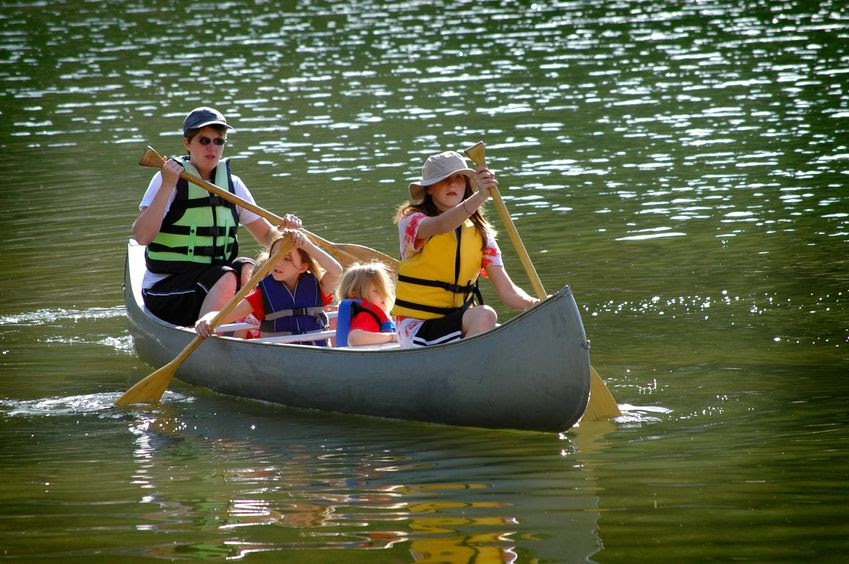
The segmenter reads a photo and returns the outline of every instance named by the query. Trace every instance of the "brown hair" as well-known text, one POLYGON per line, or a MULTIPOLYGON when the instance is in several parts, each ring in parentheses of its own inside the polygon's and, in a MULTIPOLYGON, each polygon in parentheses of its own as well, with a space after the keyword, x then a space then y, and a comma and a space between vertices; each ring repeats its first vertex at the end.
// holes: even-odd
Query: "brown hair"
MULTIPOLYGON (((261 267, 269 258, 275 245, 284 238, 286 234, 273 227, 267 238, 271 241, 266 248, 257 256, 257 268, 261 267)), ((313 257, 302 248, 296 248, 297 251, 302 261, 307 264, 307 271, 313 274, 316 278, 320 280, 322 275, 322 271, 318 264, 313 257)))

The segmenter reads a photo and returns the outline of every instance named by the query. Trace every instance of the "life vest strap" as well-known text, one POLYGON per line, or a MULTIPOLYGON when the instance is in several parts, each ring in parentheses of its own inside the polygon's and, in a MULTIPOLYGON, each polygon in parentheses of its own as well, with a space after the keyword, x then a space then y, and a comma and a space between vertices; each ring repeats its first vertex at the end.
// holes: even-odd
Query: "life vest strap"
POLYGON ((476 284, 470 283, 462 286, 443 281, 417 278, 399 274, 397 278, 398 282, 403 282, 425 286, 441 288, 453 293, 462 294, 467 294, 475 291, 476 287, 476 284))
POLYGON ((436 314, 440 316, 445 316, 461 309, 463 309, 458 307, 448 308, 424 305, 395 298, 395 305, 397 306, 415 310, 436 314))
POLYGON ((221 250, 211 246, 199 247, 198 245, 191 249, 185 246, 181 247, 173 247, 152 242, 148 244, 148 249, 152 252, 167 252, 180 254, 188 256, 197 256, 215 258, 219 258, 224 263, 226 258, 215 253, 221 250))
POLYGON ((294 316, 310 316, 315 318, 325 325, 327 320, 326 315, 322 307, 315 306, 311 307, 289 308, 291 309, 280 310, 270 313, 265 316, 265 320, 270 321, 283 317, 294 316))
MULTIPOLYGON (((473 295, 466 300, 462 306, 456 307, 442 307, 432 306, 396 299, 395 302, 399 306, 420 311, 437 314, 441 316, 445 316, 452 313, 460 311, 464 311, 473 305, 476 300, 476 296, 480 296, 479 290, 475 287, 473 295)), ((482 298, 478 298, 480 299, 479 303, 482 304, 483 302, 482 298)))
POLYGON ((178 235, 193 235, 210 237, 231 236, 237 232, 237 228, 232 226, 228 227, 222 226, 200 226, 174 225, 169 230, 169 234, 178 235))

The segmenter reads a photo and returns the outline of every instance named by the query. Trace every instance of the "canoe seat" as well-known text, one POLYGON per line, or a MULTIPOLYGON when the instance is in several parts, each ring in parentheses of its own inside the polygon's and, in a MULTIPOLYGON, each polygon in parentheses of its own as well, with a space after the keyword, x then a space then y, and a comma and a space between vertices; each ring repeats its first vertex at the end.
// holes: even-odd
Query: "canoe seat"
MULTIPOLYGON (((256 329, 258 325, 242 322, 234 323, 222 324, 216 327, 215 332, 218 335, 231 336, 237 331, 256 329)), ((325 312, 330 324, 330 329, 322 333, 319 338, 335 338, 335 321, 338 315, 337 310, 330 310, 325 312), (324 333, 329 333, 329 336, 323 337, 324 333)), ((286 339, 293 339, 284 341, 274 340, 280 338, 274 337, 255 339, 261 342, 296 342, 306 340, 316 340, 316 338, 304 339, 302 335, 285 336, 286 339)))
POLYGON ((288 335, 268 337, 262 337, 249 340, 253 342, 274 343, 298 343, 306 341, 313 341, 330 339, 335 337, 335 330, 312 332, 295 335, 288 335))
MULTIPOLYGON (((292 335, 269 337, 263 337, 249 340, 253 341, 267 343, 297 343, 307 341, 312 341, 326 339, 330 340, 328 345, 335 348, 335 329, 338 312, 334 309, 325 312, 330 322, 331 329, 325 331, 296 335, 292 335)), ((219 325, 216 329, 216 335, 230 336, 237 331, 256 328, 258 326, 248 323, 231 323, 219 325)), ((396 349, 401 347, 395 342, 378 344, 341 347, 342 348, 352 350, 373 350, 396 349)))

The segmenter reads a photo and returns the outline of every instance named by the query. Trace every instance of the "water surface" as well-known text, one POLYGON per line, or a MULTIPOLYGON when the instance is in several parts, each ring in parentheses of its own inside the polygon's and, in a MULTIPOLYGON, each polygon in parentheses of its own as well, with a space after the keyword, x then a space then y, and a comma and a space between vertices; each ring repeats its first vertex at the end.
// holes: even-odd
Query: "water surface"
MULTIPOLYGON (((10 560, 249 559, 255 561, 538 561, 833 560, 849 549, 844 503, 847 494, 849 325, 849 192, 847 180, 849 104, 849 11, 835 1, 575 2, 308 2, 183 4, 160 2, 4 3, 0 18, 0 144, 6 188, 1 190, 0 375, 0 548, 10 560), (546 289, 572 286, 592 345, 592 361, 625 411, 622 418, 553 434, 462 429, 302 411, 223 397, 175 382, 159 407, 115 409, 113 400, 153 369, 135 357, 120 292, 125 244, 151 171, 136 164, 147 144, 164 154, 181 153, 179 124, 190 108, 209 104, 220 108, 236 126, 226 150, 261 206, 280 215, 294 211, 311 230, 330 240, 364 244, 395 256, 398 242, 391 219, 427 154, 483 141, 506 203, 546 289)), ((516 282, 531 290, 506 236, 500 237, 508 268, 516 282)))

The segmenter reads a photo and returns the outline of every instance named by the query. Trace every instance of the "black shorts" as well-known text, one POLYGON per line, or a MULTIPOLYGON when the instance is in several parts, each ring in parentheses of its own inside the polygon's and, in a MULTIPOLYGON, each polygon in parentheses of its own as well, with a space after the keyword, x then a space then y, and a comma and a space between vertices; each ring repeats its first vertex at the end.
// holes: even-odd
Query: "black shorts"
POLYGON ((462 320, 466 309, 462 309, 451 313, 445 316, 438 318, 424 321, 412 339, 414 345, 419 347, 430 346, 451 342, 462 338, 462 320))
POLYGON ((152 314, 165 321, 181 326, 193 326, 198 317, 203 302, 209 291, 222 276, 229 272, 235 273, 238 281, 238 272, 229 266, 221 265, 196 268, 186 272, 171 275, 155 284, 150 289, 143 289, 142 293, 145 305, 152 314))

